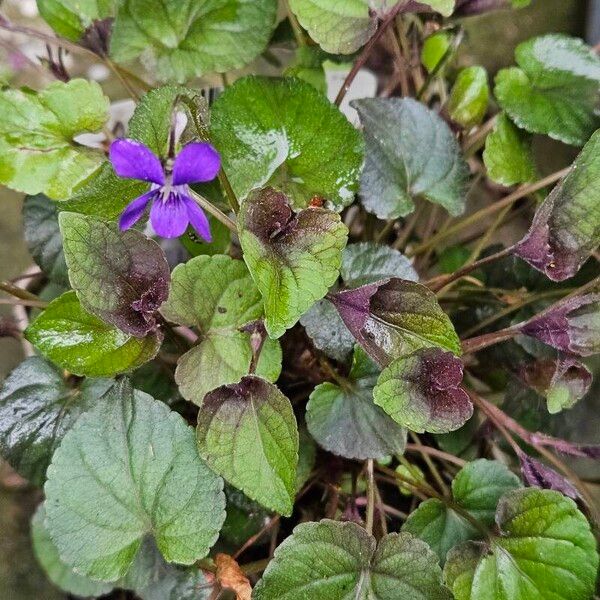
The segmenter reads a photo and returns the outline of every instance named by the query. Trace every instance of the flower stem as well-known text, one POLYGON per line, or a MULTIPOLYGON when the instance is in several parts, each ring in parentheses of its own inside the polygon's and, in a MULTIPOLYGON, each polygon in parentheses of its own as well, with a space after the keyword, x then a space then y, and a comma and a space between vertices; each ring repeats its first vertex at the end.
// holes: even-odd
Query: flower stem
POLYGON ((34 294, 7 281, 0 281, 0 289, 10 295, 20 299, 29 301, 42 302, 39 297, 34 294))
POLYGON ((496 344, 514 338, 519 332, 519 327, 510 327, 501 330, 462 341, 462 348, 463 354, 473 353, 496 344))
POLYGON ((227 227, 234 233, 237 234, 237 228, 235 222, 215 206, 192 189, 190 187, 190 192, 192 197, 199 205, 227 227))
POLYGON ((366 464, 367 478, 367 500, 366 523, 366 531, 371 535, 373 531, 375 499, 375 492, 374 469, 373 459, 368 459, 366 464))

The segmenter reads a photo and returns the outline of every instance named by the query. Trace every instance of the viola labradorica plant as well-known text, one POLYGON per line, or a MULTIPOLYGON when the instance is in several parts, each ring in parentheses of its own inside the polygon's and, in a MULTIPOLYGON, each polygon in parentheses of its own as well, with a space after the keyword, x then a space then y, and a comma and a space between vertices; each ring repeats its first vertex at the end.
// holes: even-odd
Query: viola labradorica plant
POLYGON ((528 10, 529 0, 160 0, 103 1, 37 0, 40 15, 54 32, 0 16, 0 46, 12 50, 24 36, 45 41, 51 54, 35 64, 35 86, 18 88, 16 75, 0 91, 0 183, 26 195, 23 205, 24 239, 38 268, 0 286, 16 317, 0 320, 0 335, 17 339, 29 353, 0 386, 0 456, 33 489, 36 506, 31 522, 31 545, 48 582, 39 595, 172 600, 591 600, 596 597, 600 508, 591 483, 600 476, 600 424, 595 404, 600 346, 600 56, 578 38, 550 33, 524 41, 497 74, 464 44, 481 14, 493 24, 495 11, 528 10), (80 78, 79 57, 105 67, 110 77, 101 84, 80 78))

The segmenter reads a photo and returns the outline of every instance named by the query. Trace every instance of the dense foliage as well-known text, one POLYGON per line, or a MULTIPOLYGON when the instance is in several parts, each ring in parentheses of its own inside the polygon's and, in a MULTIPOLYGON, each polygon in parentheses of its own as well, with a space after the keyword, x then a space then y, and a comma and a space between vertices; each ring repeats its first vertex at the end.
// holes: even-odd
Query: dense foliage
POLYGON ((600 117, 600 56, 580 39, 549 33, 518 45, 513 64, 491 78, 481 65, 460 66, 464 20, 486 11, 523 9, 528 0, 144 0, 37 0, 39 11, 54 34, 33 30, 0 17, 0 27, 107 65, 136 105, 130 120, 115 122, 113 105, 99 83, 71 76, 61 59, 44 62, 57 80, 39 90, 6 87, 0 91, 0 183, 24 194, 24 236, 39 270, 32 279, 0 283, 0 289, 26 308, 28 324, 3 322, 2 332, 32 345, 34 352, 7 377, 0 388, 0 453, 16 472, 44 493, 30 526, 35 553, 50 581, 69 594, 87 598, 116 593, 145 600, 193 600, 231 597, 261 600, 591 600, 596 592, 598 509, 574 459, 600 459, 600 449, 560 427, 592 387, 594 363, 587 358, 600 352, 600 117), (549 174, 539 163, 539 149, 553 144, 574 161, 549 174), (366 67, 377 76, 377 92, 358 82, 366 67), (346 81, 332 85, 330 74, 341 71, 346 81))

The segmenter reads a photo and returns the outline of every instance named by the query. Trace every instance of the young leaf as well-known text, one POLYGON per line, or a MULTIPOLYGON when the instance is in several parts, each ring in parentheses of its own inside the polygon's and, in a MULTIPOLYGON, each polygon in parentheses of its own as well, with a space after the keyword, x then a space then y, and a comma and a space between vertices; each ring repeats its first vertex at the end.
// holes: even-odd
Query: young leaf
POLYGON ((446 433, 460 429, 473 415, 473 406, 467 394, 460 386, 463 376, 463 363, 451 353, 434 347, 421 349, 411 354, 396 359, 387 366, 380 375, 373 393, 375 403, 379 406, 399 424, 415 432, 446 433))
MULTIPOLYGON (((303 27, 307 30, 311 37, 326 51, 333 54, 352 54, 367 42, 377 30, 379 19, 385 17, 386 13, 394 7, 396 2, 388 0, 347 0, 341 3, 334 0, 290 0, 290 7, 303 27)), ((430 0, 422 3, 407 1, 401 12, 409 12, 427 5, 446 16, 450 15, 454 7, 454 0, 430 0)))
POLYGON ((311 600, 344 600, 350 598, 367 598, 374 600, 448 600, 452 597, 441 582, 441 570, 434 555, 426 544, 406 533, 393 533, 385 536, 378 542, 359 525, 351 522, 339 522, 326 519, 319 522, 309 522, 298 525, 293 532, 277 549, 274 556, 254 590, 255 600, 306 600, 309 588, 311 600))
POLYGON ((406 442, 406 430, 398 425, 373 402, 373 388, 379 374, 379 369, 358 345, 354 354, 352 368, 345 386, 329 383, 324 383, 316 387, 311 394, 306 409, 306 421, 309 432, 322 447, 335 454, 346 457, 363 460, 369 458, 380 459, 388 455, 403 455, 406 442))
POLYGON ((425 347, 438 346, 459 355, 461 351, 459 339, 450 320, 440 307, 434 294, 427 288, 417 283, 396 278, 392 278, 350 290, 338 292, 329 296, 344 322, 359 343, 380 366, 385 367, 395 359, 425 347))
POLYGON ((573 501, 554 491, 527 489, 509 492, 501 501, 496 512, 496 521, 500 534, 493 537, 490 543, 467 543, 450 552, 444 571, 445 580, 453 592, 456 600, 469 600, 475 598, 506 600, 588 600, 593 596, 598 566, 598 556, 595 538, 586 519, 573 501))
POLYGON ((73 191, 94 173, 105 160, 101 152, 74 143, 73 139, 77 134, 99 131, 108 119, 108 100, 97 83, 79 79, 74 79, 66 83, 56 81, 39 93, 28 90, 7 89, 0 92, 0 111, 4 116, 0 124, 0 183, 15 190, 31 194, 43 193, 53 199, 62 200, 72 195, 73 191))
POLYGON ((489 178, 495 182, 505 186, 511 186, 516 184, 529 182, 535 180, 537 170, 535 164, 531 144, 531 136, 516 127, 503 112, 498 118, 493 130, 486 139, 483 157, 489 178))
POLYGON ((319 48, 315 46, 298 46, 294 60, 285 70, 284 75, 290 77, 296 77, 310 84, 323 94, 327 94, 327 85, 323 62, 329 58, 328 54, 324 52, 319 48))
POLYGON ((213 470, 223 476, 227 481, 264 506, 287 516, 291 514, 295 493, 296 470, 298 458, 298 434, 295 416, 290 402, 274 385, 257 376, 246 376, 237 384, 223 386, 207 394, 198 413, 197 439, 199 452, 213 470))
POLYGON ((594 51, 581 40, 561 34, 552 34, 533 38, 520 44, 515 51, 516 62, 520 66, 501 70, 496 77, 495 95, 501 107, 519 127, 533 133, 541 133, 571 145, 582 146, 600 123, 596 113, 597 100, 600 81, 600 59, 594 51))
POLYGON ((109 593, 113 588, 113 584, 93 580, 77 573, 61 560, 59 553, 46 528, 45 521, 46 516, 44 504, 40 504, 31 521, 31 534, 33 550, 36 557, 50 581, 63 591, 76 596, 86 597, 95 596, 102 596, 109 593))
POLYGON ((263 297, 266 329, 271 337, 278 338, 298 321, 301 316, 317 301, 324 297, 330 287, 338 278, 342 252, 347 240, 348 230, 336 213, 321 208, 310 208, 294 213, 285 195, 269 187, 255 193, 245 201, 238 216, 240 242, 249 271, 263 297))
POLYGON ((193 432, 180 416, 149 396, 134 396, 130 383, 123 378, 113 386, 96 407, 82 416, 64 438, 53 458, 45 487, 48 530, 63 560, 79 573, 99 580, 112 581, 125 574, 132 564, 144 538, 151 534, 166 561, 189 564, 205 556, 216 539, 225 516, 224 507, 223 482, 198 457, 193 432))
POLYGON ((114 225, 75 213, 63 212, 58 216, 70 280, 84 308, 127 333, 141 337, 157 328, 156 312, 168 295, 170 275, 170 270, 163 252, 157 244, 136 230, 118 231, 114 225))
POLYGON ((65 261, 58 221, 58 211, 55 203, 45 196, 39 195, 26 197, 23 206, 23 215, 24 235, 29 251, 37 264, 51 281, 64 285, 68 284, 67 266, 65 261))
POLYGON ((227 89, 214 104, 211 116, 211 137, 222 158, 223 166, 238 197, 242 200, 253 190, 269 185, 283 191, 297 208, 306 207, 315 195, 322 197, 333 208, 340 210, 352 202, 356 191, 363 158, 363 138, 341 112, 310 84, 295 78, 278 79, 250 76, 239 80, 227 89))
POLYGON ((111 54, 116 61, 125 62, 140 57, 145 64, 160 80, 180 82, 212 72, 225 72, 242 67, 250 62, 265 49, 275 24, 276 10, 276 0, 220 0, 210 3, 199 3, 193 0, 153 4, 149 7, 147 0, 124 0, 120 5, 113 29, 111 44, 111 54))
POLYGON ((600 352, 600 294, 587 294, 571 298, 534 317, 520 326, 520 331, 524 334, 535 338, 561 351, 580 356, 589 356, 600 352))
MULTIPOLYGON (((224 255, 199 256, 175 268, 172 274, 172 284, 169 298, 161 309, 166 318, 179 324, 196 327, 200 336, 200 342, 179 359, 175 377, 183 397, 201 406, 204 397, 209 391, 225 384, 237 383, 244 375, 248 374, 253 355, 251 344, 251 334, 244 329, 246 325, 262 317, 263 311, 261 295, 252 280, 244 263, 224 255)), ((265 339, 256 368, 257 374, 273 381, 279 376, 281 369, 281 350, 278 341, 265 339)))
MULTIPOLYGON (((481 459, 467 464, 456 476, 452 483, 453 502, 461 509, 465 510, 485 527, 489 527, 493 525, 496 508, 502 495, 521 486, 519 479, 505 466, 498 462, 481 459)), ((413 534, 426 542, 438 555, 443 565, 448 551, 458 544, 482 536, 479 531, 461 515, 438 499, 430 499, 421 503, 417 509, 410 514, 402 529, 413 534)))
POLYGON ((110 384, 110 380, 84 380, 79 387, 71 387, 64 381, 61 371, 56 367, 42 358, 31 356, 14 369, 5 380, 0 391, 0 448, 2 456, 19 473, 35 485, 43 485, 47 467, 55 450, 65 434, 72 426, 80 415, 93 406, 98 398, 106 391, 110 384))
POLYGON ((469 129, 480 123, 484 118, 488 108, 489 94, 488 78, 485 68, 478 66, 471 66, 461 70, 457 77, 447 104, 447 110, 452 120, 464 128, 469 129))
POLYGON ((411 99, 382 98, 357 100, 350 103, 358 112, 363 125, 366 143, 366 160, 361 179, 360 194, 365 209, 383 220, 409 215, 414 209, 414 197, 421 196, 446 208, 451 215, 456 216, 464 211, 468 167, 461 155, 459 145, 447 124, 434 112, 421 103, 411 99))
POLYGON ((73 41, 79 41, 86 30, 94 21, 108 17, 113 16, 117 5, 117 0, 37 0, 37 6, 41 16, 57 34, 73 41))
POLYGON ((71 290, 55 300, 30 324, 25 333, 27 339, 46 357, 74 374, 96 377, 110 376, 132 370, 155 357, 164 338, 161 331, 152 332, 143 338, 133 337, 97 318, 83 309, 75 293, 71 290))
POLYGON ((600 191, 600 131, 596 131, 575 161, 572 169, 564 179, 555 188, 538 209, 534 217, 530 230, 523 240, 516 246, 515 253, 535 268, 544 273, 554 281, 562 281, 575 275, 583 264, 598 246, 600 235, 600 205, 596 200, 600 191))

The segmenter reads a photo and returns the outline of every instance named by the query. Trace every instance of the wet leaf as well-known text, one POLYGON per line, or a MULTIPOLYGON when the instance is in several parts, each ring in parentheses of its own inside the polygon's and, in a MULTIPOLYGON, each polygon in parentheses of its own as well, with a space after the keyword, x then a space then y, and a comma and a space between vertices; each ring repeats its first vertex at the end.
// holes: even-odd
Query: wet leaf
POLYGON ((421 103, 411 99, 388 98, 355 100, 351 104, 358 112, 363 125, 366 144, 366 160, 361 178, 360 196, 364 207, 382 220, 404 216, 414 212, 414 198, 421 196, 447 209, 455 217, 464 211, 468 167, 460 153, 460 148, 448 125, 434 112, 421 103))
POLYGON ((199 453, 213 470, 223 476, 227 481, 264 506, 287 516, 291 514, 295 493, 296 470, 298 459, 298 434, 295 416, 290 402, 275 386, 262 378, 251 375, 242 378, 240 383, 220 387, 206 395, 198 415, 197 437, 199 453))
POLYGON ((310 208, 294 213, 285 195, 269 187, 248 197, 238 216, 241 244, 245 260, 251 275, 263 298, 266 328, 271 337, 277 338, 296 323, 302 315, 317 301, 324 297, 330 287, 338 278, 342 252, 347 240, 347 229, 336 213, 320 208, 310 208))

